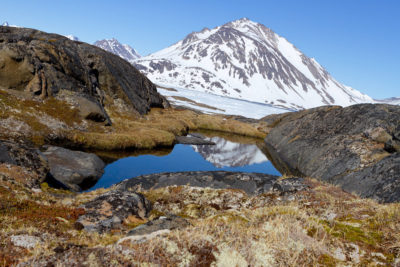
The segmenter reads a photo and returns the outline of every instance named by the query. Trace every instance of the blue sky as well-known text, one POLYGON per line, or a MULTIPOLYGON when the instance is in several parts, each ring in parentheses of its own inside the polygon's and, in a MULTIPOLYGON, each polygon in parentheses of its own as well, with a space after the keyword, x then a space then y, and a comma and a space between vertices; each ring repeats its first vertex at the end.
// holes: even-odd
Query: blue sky
POLYGON ((7 21, 11 24, 34 28, 49 32, 75 35, 84 41, 91 43, 100 39, 115 37, 123 43, 127 43, 144 55, 160 50, 178 41, 193 31, 198 31, 205 27, 212 28, 233 20, 245 17, 265 25, 287 39, 309 57, 313 57, 322 65, 338 80, 375 98, 383 98, 400 95, 400 0, 263 0, 204 0, 200 1, 188 0, 121 1, 83 0, 58 1, 40 0, 31 1, 9 0, 2 0, 0 10, 0 23, 7 21))

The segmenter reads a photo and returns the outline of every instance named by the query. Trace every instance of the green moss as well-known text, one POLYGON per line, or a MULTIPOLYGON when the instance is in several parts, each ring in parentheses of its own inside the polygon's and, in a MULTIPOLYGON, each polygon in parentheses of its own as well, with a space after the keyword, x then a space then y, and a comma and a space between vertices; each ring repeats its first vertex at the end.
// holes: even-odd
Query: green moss
POLYGON ((327 254, 322 254, 318 259, 318 263, 322 265, 322 266, 333 267, 337 266, 337 265, 339 261, 334 258, 331 256, 327 254))
POLYGON ((76 195, 76 193, 68 190, 58 189, 53 188, 51 187, 45 182, 40 185, 43 192, 50 193, 50 194, 65 195, 76 195))
POLYGON ((383 234, 378 231, 371 231, 365 227, 362 228, 338 222, 330 224, 328 221, 322 221, 324 225, 326 231, 333 236, 344 239, 344 240, 352 242, 356 242, 374 246, 381 243, 383 239, 383 234))

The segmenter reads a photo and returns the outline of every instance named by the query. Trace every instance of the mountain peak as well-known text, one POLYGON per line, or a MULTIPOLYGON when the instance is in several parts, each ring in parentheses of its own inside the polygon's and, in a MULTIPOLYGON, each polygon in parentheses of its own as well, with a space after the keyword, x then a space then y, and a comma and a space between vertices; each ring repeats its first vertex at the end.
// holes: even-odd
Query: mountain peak
POLYGON ((120 57, 131 63, 135 60, 141 57, 135 49, 134 49, 130 46, 126 44, 122 44, 115 38, 110 38, 112 39, 108 39, 100 40, 95 42, 94 45, 99 47, 120 57))

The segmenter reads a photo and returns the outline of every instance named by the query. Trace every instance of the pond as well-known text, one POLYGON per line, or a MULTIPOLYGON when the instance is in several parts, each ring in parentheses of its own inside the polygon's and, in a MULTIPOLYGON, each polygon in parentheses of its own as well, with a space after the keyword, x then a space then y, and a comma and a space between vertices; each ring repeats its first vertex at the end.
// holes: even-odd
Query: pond
MULTIPOLYGON (((175 145, 172 150, 167 150, 151 151, 144 154, 135 155, 122 158, 108 164, 105 169, 103 175, 91 190, 99 188, 107 188, 126 179, 142 175, 165 172, 198 171, 214 171, 221 170, 237 172, 255 172, 276 175, 281 175, 258 147, 261 145, 260 140, 241 137, 235 137, 227 135, 223 136, 209 136, 205 139, 213 141, 216 145, 175 145)), ((104 158, 110 156, 100 155, 104 158)), ((113 157, 121 157, 121 155, 116 155, 113 157)))

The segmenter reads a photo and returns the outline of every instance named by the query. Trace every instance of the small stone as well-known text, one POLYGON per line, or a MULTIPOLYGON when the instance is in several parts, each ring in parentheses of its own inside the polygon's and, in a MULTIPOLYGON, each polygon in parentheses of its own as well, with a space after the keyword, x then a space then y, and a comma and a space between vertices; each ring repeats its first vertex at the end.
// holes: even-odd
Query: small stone
POLYGON ((166 229, 170 230, 177 229, 182 229, 190 225, 190 223, 185 219, 181 217, 174 215, 170 215, 166 216, 162 216, 146 223, 136 227, 129 232, 127 236, 140 235, 145 235, 154 232, 166 229))
POLYGON ((14 235, 12 236, 11 237, 11 242, 12 242, 14 246, 23 247, 23 248, 32 249, 38 245, 42 243, 40 238, 35 236, 25 235, 14 235))

